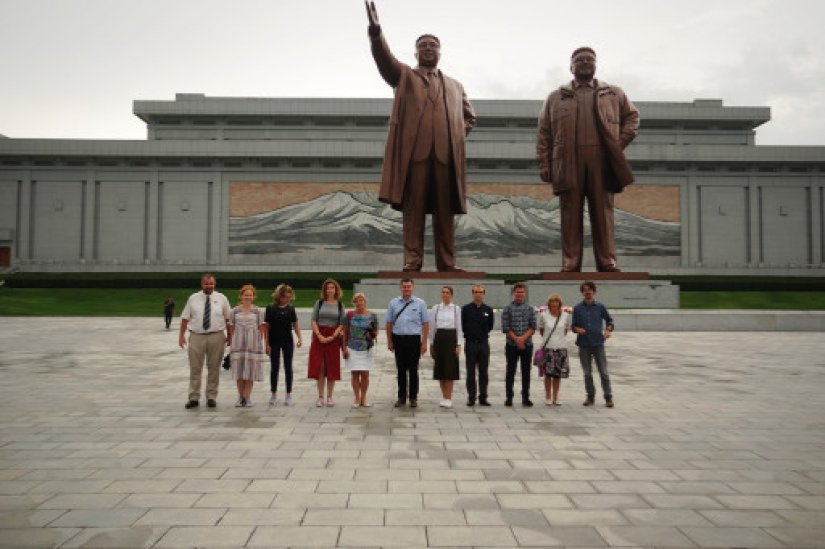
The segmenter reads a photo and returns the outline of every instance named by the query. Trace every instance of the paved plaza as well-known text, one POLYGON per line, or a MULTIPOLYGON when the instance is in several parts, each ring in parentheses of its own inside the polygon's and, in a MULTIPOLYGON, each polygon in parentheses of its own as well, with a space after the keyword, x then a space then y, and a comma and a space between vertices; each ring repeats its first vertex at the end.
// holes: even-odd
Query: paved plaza
POLYGON ((335 407, 315 408, 315 382, 306 379, 307 347, 296 353, 295 406, 267 407, 269 381, 255 385, 253 409, 236 409, 234 382, 223 370, 217 409, 184 410, 189 373, 185 353, 177 347, 177 318, 171 331, 163 330, 163 318, 5 318, 0 318, 0 546, 9 547, 677 547, 825 547, 825 339, 821 332, 622 332, 620 325, 607 347, 617 407, 608 410, 598 394, 596 407, 583 408, 583 383, 577 359, 561 388, 562 407, 545 407, 541 380, 532 379, 534 408, 504 407, 503 335, 493 336, 490 393, 492 408, 467 407, 463 380, 457 384, 453 410, 441 409, 431 359, 422 359, 419 408, 394 409, 395 369, 381 332, 377 364, 371 376, 372 408, 351 410, 352 394, 346 378, 337 385, 335 407))

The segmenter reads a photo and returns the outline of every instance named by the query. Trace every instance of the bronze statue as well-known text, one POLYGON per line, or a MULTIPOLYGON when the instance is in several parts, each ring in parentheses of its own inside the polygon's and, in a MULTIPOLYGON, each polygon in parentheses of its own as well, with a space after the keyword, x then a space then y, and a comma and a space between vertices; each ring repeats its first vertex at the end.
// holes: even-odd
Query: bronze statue
POLYGON ((432 213, 436 264, 438 271, 463 271, 455 263, 455 239, 454 214, 466 214, 465 138, 475 123, 475 114, 460 83, 444 74, 437 67, 440 57, 440 40, 433 35, 425 34, 416 39, 416 57, 419 64, 414 68, 397 60, 391 52, 382 32, 374 2, 366 1, 371 50, 380 74, 394 90, 394 98, 385 153, 379 199, 403 213, 404 271, 420 271, 423 263, 425 216, 432 213))
POLYGON ((622 150, 635 138, 639 124, 639 112, 620 88, 595 79, 596 52, 588 47, 575 49, 571 57, 571 69, 574 79, 571 83, 563 85, 548 96, 540 112, 538 129, 537 150, 541 179, 551 184, 560 201, 562 250, 562 271, 575 272, 581 271, 583 247, 583 210, 585 198, 588 206, 597 271, 620 272, 616 259, 614 236, 614 194, 622 191, 624 187, 633 183, 634 176, 622 150))

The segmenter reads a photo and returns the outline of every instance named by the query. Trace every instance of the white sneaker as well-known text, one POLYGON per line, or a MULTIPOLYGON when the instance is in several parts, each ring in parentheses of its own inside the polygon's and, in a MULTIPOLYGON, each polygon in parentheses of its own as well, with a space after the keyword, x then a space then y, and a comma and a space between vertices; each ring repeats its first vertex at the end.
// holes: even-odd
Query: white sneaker
POLYGON ((244 404, 244 407, 253 407, 254 405, 253 401, 251 399, 246 400, 244 404))
POLYGON ((269 400, 269 406, 276 406, 277 402, 277 397, 275 396, 271 396, 269 400))
POLYGON ((244 401, 242 397, 239 397, 235 404, 235 407, 243 407, 244 405, 244 401))
POLYGON ((288 393, 284 401, 284 406, 290 406, 292 403, 292 395, 288 393))
POLYGON ((452 402, 450 399, 447 399, 443 401, 443 407, 448 409, 453 407, 452 402))
POLYGON ((552 400, 548 399, 546 400, 545 401, 545 405, 548 406, 553 406, 553 404, 552 400))

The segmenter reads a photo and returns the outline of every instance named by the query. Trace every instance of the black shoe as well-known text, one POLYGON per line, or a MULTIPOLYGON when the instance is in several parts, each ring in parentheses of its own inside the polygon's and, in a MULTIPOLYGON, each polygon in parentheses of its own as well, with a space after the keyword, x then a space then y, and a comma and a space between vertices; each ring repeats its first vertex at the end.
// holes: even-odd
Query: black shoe
POLYGON ((471 407, 475 405, 475 401, 472 399, 468 399, 466 405, 469 407, 471 407))
POLYGON ((594 404, 594 399, 589 397, 583 402, 583 406, 593 406, 594 404))
POLYGON ((411 399, 410 402, 410 407, 412 408, 416 408, 417 406, 417 399, 411 399))
POLYGON ((512 402, 512 398, 507 398, 505 401, 505 406, 511 407, 513 403, 512 402))
POLYGON ((190 409, 195 408, 199 406, 199 401, 195 400, 189 400, 185 405, 185 409, 190 409))
POLYGON ((480 405, 483 406, 487 407, 491 406, 487 399, 480 399, 479 402, 480 405))
POLYGON ((395 408, 399 408, 404 406, 406 403, 406 401, 402 399, 398 399, 400 400, 395 401, 394 406, 395 408))
POLYGON ((522 403, 524 407, 531 407, 533 406, 533 402, 528 398, 526 398, 522 400, 522 403))
POLYGON ((207 406, 210 408, 215 408, 216 406, 216 400, 214 399, 208 399, 207 402, 207 406))

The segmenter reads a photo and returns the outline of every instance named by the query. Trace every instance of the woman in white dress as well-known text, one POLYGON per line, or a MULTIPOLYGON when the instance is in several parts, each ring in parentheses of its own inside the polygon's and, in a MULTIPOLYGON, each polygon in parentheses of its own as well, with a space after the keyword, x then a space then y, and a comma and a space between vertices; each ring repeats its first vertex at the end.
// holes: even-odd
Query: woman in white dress
POLYGON ((563 307, 562 299, 559 294, 551 294, 547 301, 547 309, 540 313, 538 325, 540 333, 544 338, 543 343, 544 351, 544 363, 540 367, 540 375, 543 375, 546 395, 545 404, 549 406, 559 406, 558 397, 561 379, 569 377, 569 367, 566 337, 571 325, 570 314, 570 309, 563 307))
POLYGON ((230 352, 231 367, 233 379, 236 380, 239 397, 235 407, 249 407, 253 405, 251 394, 254 381, 264 381, 263 365, 268 358, 265 352, 265 339, 268 333, 265 321, 265 311, 253 304, 256 294, 255 286, 248 284, 242 287, 240 291, 240 305, 234 308, 231 316, 232 332, 230 352))
POLYGON ((346 343, 342 354, 351 373, 351 380, 354 396, 353 408, 366 407, 371 407, 366 396, 369 385, 369 373, 374 363, 375 347, 378 331, 378 318, 376 314, 367 310, 367 300, 364 294, 359 292, 355 294, 352 300, 355 310, 348 312, 344 321, 344 339, 346 343))

